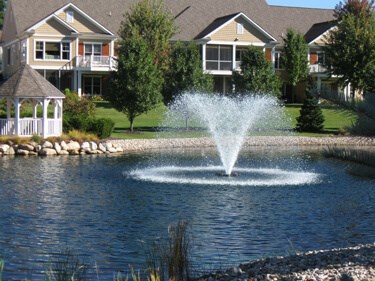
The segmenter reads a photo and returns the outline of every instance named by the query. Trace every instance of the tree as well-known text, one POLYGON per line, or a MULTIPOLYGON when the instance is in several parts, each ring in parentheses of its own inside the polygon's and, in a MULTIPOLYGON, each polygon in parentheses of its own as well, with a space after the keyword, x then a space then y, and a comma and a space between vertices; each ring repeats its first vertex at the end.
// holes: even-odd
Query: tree
POLYGON ((300 115, 297 119, 297 130, 304 132, 318 132, 322 130, 324 126, 324 117, 321 109, 319 106, 318 101, 315 97, 308 93, 306 98, 302 106, 300 111, 300 115))
POLYGON ((234 85, 234 94, 243 94, 247 92, 259 94, 270 94, 276 96, 280 96, 281 92, 280 90, 281 86, 281 83, 279 79, 275 74, 272 67, 271 63, 267 61, 264 53, 261 49, 254 46, 250 46, 243 54, 240 72, 233 71, 232 81, 234 85))
POLYGON ((117 110, 126 114, 130 122, 130 130, 133 131, 133 126, 135 118, 141 114, 145 113, 154 108, 162 101, 161 93, 162 83, 163 79, 159 70, 154 62, 154 53, 149 50, 148 45, 144 38, 137 36, 132 36, 122 41, 117 62, 118 62, 117 71, 112 72, 110 78, 110 86, 109 92, 105 93, 105 97, 113 106, 117 110))
POLYGON ((142 0, 133 6, 131 10, 125 14, 125 18, 121 23, 119 35, 123 39, 130 38, 136 36, 144 39, 149 49, 153 51, 155 56, 154 60, 160 69, 166 69, 168 53, 170 46, 169 42, 171 38, 176 32, 176 28, 173 16, 166 11, 162 0, 142 0))
POLYGON ((340 2, 336 9, 335 15, 337 19, 337 26, 327 37, 328 42, 325 49, 327 56, 327 63, 331 74, 340 77, 340 81, 344 86, 351 84, 354 94, 357 89, 361 91, 373 86, 375 63, 375 24, 374 1, 360 0, 348 0, 344 3, 340 2))
POLYGON ((288 76, 288 80, 291 85, 296 86, 299 82, 303 81, 307 78, 308 74, 308 58, 307 60, 308 46, 303 35, 297 32, 292 29, 288 29, 287 33, 285 38, 283 38, 284 44, 284 63, 288 76))
POLYGON ((213 82, 211 76, 203 72, 199 49, 196 44, 192 43, 188 44, 177 42, 172 48, 170 56, 170 62, 168 70, 165 73, 165 83, 163 91, 164 103, 167 105, 174 100, 176 96, 186 91, 193 91, 212 92, 213 88, 213 82))
POLYGON ((5 0, 0 0, 0 30, 4 29, 3 28, 4 20, 4 16, 5 12, 6 4, 5 0))

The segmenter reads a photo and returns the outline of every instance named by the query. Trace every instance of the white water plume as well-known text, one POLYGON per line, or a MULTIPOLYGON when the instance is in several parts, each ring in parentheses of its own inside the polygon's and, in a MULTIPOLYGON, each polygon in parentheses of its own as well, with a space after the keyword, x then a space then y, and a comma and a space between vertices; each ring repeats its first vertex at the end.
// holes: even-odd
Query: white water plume
POLYGON ((278 101, 275 97, 254 95, 249 95, 234 97, 196 93, 185 93, 177 98, 173 104, 169 107, 168 116, 169 123, 175 126, 191 124, 208 129, 215 142, 226 174, 231 175, 234 166, 241 148, 248 133, 263 130, 277 129, 284 123, 283 110, 278 101))

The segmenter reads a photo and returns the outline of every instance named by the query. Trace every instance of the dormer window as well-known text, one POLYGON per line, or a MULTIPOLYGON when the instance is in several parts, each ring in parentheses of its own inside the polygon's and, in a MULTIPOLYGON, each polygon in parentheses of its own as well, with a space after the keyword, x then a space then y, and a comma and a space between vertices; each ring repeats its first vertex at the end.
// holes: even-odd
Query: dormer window
POLYGON ((242 23, 237 23, 237 34, 240 35, 244 34, 244 27, 242 23))
POLYGON ((74 21, 74 12, 72 11, 67 11, 66 16, 66 21, 69 23, 73 23, 74 21))

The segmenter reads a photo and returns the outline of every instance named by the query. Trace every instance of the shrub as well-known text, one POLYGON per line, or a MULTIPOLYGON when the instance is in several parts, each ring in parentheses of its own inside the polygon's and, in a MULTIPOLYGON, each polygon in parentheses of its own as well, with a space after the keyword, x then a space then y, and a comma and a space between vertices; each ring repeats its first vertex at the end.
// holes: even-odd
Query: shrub
POLYGON ((91 119, 90 122, 91 122, 90 127, 88 131, 94 133, 99 137, 102 138, 106 138, 110 136, 114 127, 115 124, 111 119, 107 118, 101 118, 99 119, 91 119))
POLYGON ((77 116, 77 115, 88 116, 94 116, 95 114, 95 108, 96 110, 95 104, 88 98, 84 98, 86 97, 79 98, 77 94, 75 93, 70 93, 67 88, 65 91, 66 97, 64 101, 63 111, 64 115, 77 116))
POLYGON ((306 98, 301 108, 299 117, 297 117, 297 130, 303 132, 318 132, 322 130, 324 126, 324 117, 321 108, 319 107, 318 100, 310 94, 308 93, 306 98))
POLYGON ((359 113, 357 122, 354 125, 352 129, 353 133, 360 135, 371 136, 375 136, 375 94, 367 94, 365 100, 357 104, 357 109, 359 113))

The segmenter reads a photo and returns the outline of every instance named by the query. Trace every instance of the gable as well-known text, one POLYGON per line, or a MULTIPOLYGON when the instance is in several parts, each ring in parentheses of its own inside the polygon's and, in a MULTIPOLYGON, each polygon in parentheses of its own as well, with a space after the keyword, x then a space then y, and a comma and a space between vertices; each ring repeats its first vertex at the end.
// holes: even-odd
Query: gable
POLYGON ((232 20, 228 23, 224 25, 215 32, 210 36, 212 40, 222 41, 241 42, 262 43, 266 43, 271 40, 246 20, 242 17, 238 17, 232 20), (243 26, 243 33, 239 34, 237 31, 237 25, 240 24, 243 26))
POLYGON ((51 18, 41 25, 35 29, 35 32, 38 34, 42 34, 61 35, 70 35, 71 33, 71 29, 59 22, 56 19, 52 18, 51 18))
POLYGON ((73 22, 69 22, 68 24, 81 33, 104 33, 102 29, 89 20, 76 10, 70 7, 57 14, 57 15, 60 19, 66 22, 68 12, 72 12, 74 14, 74 18, 73 22))
POLYGON ((11 40, 15 38, 17 36, 17 32, 16 27, 14 14, 12 5, 7 5, 6 13, 4 19, 3 31, 1 40, 6 42, 11 40))

